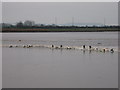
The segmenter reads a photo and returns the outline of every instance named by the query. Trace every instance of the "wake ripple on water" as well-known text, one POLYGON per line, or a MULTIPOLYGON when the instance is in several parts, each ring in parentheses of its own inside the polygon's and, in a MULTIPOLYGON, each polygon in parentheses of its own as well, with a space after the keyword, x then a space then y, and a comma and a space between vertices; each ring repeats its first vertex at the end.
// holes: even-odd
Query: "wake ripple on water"
POLYGON ((74 41, 75 42, 69 41, 63 41, 65 40, 60 41, 42 40, 43 41, 39 40, 41 41, 37 40, 3 40, 2 43, 3 41, 2 45, 0 45, 1 47, 5 47, 14 48, 12 47, 17 48, 17 47, 22 48, 38 48, 36 47, 43 48, 58 49, 65 49, 69 50, 72 49, 79 50, 94 51, 107 52, 111 52, 111 48, 112 49, 116 52, 120 52, 120 49, 118 49, 118 46, 105 46, 101 43, 98 43, 98 40, 97 42, 85 43, 81 41, 82 42, 74 41), (86 45, 86 47, 84 50, 83 45, 86 45), (96 45, 92 44, 91 46, 91 43, 97 43, 96 45), (92 48, 89 48, 90 45, 92 48))

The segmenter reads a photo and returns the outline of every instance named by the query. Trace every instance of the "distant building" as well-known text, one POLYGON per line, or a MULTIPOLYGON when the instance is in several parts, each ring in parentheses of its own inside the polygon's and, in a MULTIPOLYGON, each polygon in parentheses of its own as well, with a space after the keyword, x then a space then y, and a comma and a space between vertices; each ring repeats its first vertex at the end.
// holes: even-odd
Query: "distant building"
POLYGON ((2 25, 1 23, 2 27, 10 27, 12 25, 7 23, 2 23, 2 25))
POLYGON ((35 22, 33 21, 28 20, 24 22, 24 26, 34 26, 35 24, 35 22))

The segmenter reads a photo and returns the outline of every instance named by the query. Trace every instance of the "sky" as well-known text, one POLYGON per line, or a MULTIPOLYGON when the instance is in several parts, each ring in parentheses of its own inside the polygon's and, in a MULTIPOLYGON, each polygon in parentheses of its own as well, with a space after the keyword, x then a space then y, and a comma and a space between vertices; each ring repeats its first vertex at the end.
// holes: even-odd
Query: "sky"
POLYGON ((109 25, 114 25, 118 24, 118 3, 116 2, 3 2, 2 5, 2 16, 3 22, 8 23, 15 23, 20 21, 24 22, 26 20, 32 20, 36 22, 36 23, 45 24, 65 24, 74 22, 75 23, 97 23, 109 25))
POLYGON ((120 0, 0 0, 0 1, 5 2, 119 2, 120 0))

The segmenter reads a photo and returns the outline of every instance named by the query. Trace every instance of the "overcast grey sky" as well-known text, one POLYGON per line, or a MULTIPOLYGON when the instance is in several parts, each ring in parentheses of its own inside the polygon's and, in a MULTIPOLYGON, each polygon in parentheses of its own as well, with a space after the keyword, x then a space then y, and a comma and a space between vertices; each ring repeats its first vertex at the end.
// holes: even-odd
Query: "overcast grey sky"
POLYGON ((50 24, 55 23, 55 16, 57 19, 57 24, 71 23, 72 21, 72 17, 74 17, 74 23, 104 23, 104 19, 105 17, 106 24, 112 25, 114 24, 118 24, 118 3, 116 2, 55 2, 57 3, 53 2, 3 2, 2 10, 3 12, 3 22, 12 23, 18 22, 19 21, 32 20, 36 22, 37 23, 50 24))

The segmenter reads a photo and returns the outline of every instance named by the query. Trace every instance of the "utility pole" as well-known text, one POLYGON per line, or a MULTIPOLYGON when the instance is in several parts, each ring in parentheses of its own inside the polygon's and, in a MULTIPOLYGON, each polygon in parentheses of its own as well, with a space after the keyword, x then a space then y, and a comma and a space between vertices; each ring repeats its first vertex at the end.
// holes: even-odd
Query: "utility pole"
POLYGON ((74 26, 74 17, 72 17, 72 26, 74 26))
POLYGON ((55 17, 55 24, 57 27, 57 17, 55 17))
POLYGON ((106 19, 104 17, 104 26, 106 26, 106 19))

